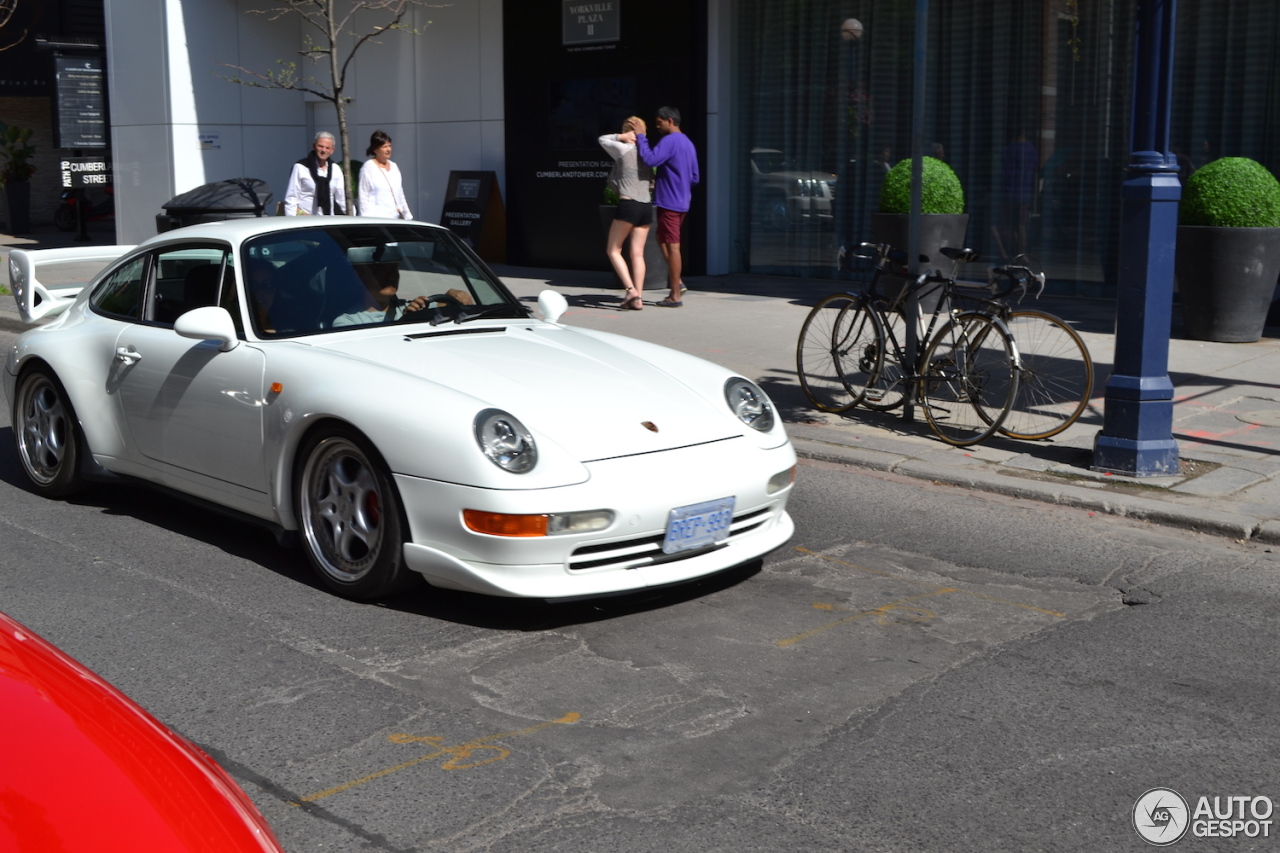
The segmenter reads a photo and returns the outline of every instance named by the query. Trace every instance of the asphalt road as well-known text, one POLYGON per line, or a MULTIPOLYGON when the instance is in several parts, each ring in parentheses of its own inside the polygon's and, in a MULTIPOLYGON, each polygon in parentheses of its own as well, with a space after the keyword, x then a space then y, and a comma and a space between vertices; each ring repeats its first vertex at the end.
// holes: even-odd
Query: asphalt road
MULTIPOLYGON (((1151 787, 1168 786, 1191 798, 1279 794, 1276 643, 1280 563, 1265 548, 819 463, 802 465, 791 507, 799 527, 792 543, 757 564, 682 589, 565 605, 504 601, 422 588, 375 606, 333 598, 310 579, 304 560, 252 526, 213 517, 142 488, 96 492, 70 503, 43 501, 26 491, 8 427, 0 430, 0 607, 67 650, 219 759, 254 798, 289 850, 612 851, 878 850, 909 851, 1146 850, 1131 824, 1134 801, 1151 787)), ((1275 840, 1186 838, 1179 846, 1200 850, 1270 849, 1275 840)))

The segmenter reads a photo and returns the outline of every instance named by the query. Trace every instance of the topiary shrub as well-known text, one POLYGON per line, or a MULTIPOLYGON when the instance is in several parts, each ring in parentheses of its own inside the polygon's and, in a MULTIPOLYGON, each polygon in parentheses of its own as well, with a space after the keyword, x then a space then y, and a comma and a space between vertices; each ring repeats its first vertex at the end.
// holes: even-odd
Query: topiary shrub
POLYGON ((12 183, 28 181, 37 168, 30 161, 34 157, 36 149, 28 143, 33 131, 29 128, 17 128, 0 121, 0 177, 0 186, 12 183))
POLYGON ((1260 163, 1244 157, 1228 157, 1210 162, 1191 175, 1184 188, 1179 208, 1179 224, 1193 226, 1236 227, 1280 227, 1280 182, 1260 163))
MULTIPOLYGON (((935 158, 925 156, 922 165, 922 214, 963 214, 965 205, 964 191, 956 174, 947 164, 935 158)), ((904 159, 891 168, 887 174, 882 185, 878 210, 882 213, 908 214, 910 209, 912 160, 904 159)))

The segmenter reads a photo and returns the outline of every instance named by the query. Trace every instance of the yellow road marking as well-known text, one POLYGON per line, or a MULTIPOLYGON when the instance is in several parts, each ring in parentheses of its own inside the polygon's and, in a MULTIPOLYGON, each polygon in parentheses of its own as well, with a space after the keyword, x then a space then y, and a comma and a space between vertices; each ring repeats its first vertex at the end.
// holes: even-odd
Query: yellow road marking
POLYGON ((501 760, 509 756, 510 751, 504 747, 488 745, 495 741, 534 733, 552 726, 571 724, 581 719, 581 714, 572 711, 558 719, 535 724, 524 729, 484 736, 459 745, 448 747, 442 745, 444 738, 440 736, 416 736, 405 734, 393 734, 387 739, 394 743, 410 743, 425 742, 437 747, 436 751, 384 769, 309 796, 301 798, 298 804, 316 801, 428 761, 448 755, 448 760, 442 763, 441 769, 452 770, 468 769, 501 760), (480 760, 467 763, 459 763, 481 750, 496 752, 496 755, 489 755, 480 760))

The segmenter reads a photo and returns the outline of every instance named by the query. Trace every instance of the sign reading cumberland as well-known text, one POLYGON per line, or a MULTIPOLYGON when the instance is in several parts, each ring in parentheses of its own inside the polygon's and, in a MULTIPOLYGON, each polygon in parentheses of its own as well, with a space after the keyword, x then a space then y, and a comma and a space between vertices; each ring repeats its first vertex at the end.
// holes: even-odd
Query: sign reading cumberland
POLYGON ((61 186, 65 189, 76 189, 105 186, 113 184, 111 163, 109 159, 101 157, 93 158, 80 158, 68 157, 60 160, 61 186))
POLYGON ((563 33, 562 42, 564 46, 616 42, 620 40, 620 0, 563 0, 563 33))

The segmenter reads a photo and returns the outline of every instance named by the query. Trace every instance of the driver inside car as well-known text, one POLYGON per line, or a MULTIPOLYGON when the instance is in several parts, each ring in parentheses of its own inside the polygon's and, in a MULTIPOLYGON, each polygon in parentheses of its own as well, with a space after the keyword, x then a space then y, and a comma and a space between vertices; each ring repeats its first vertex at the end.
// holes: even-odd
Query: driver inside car
MULTIPOLYGON (((419 296, 412 300, 399 300, 398 295, 400 272, 398 262, 377 262, 365 264, 352 264, 364 287, 364 303, 354 310, 338 315, 330 325, 335 328, 383 323, 401 319, 405 313, 422 310, 430 303, 427 297, 419 296)), ((472 305, 474 301, 469 293, 454 287, 446 294, 460 305, 472 305)))

